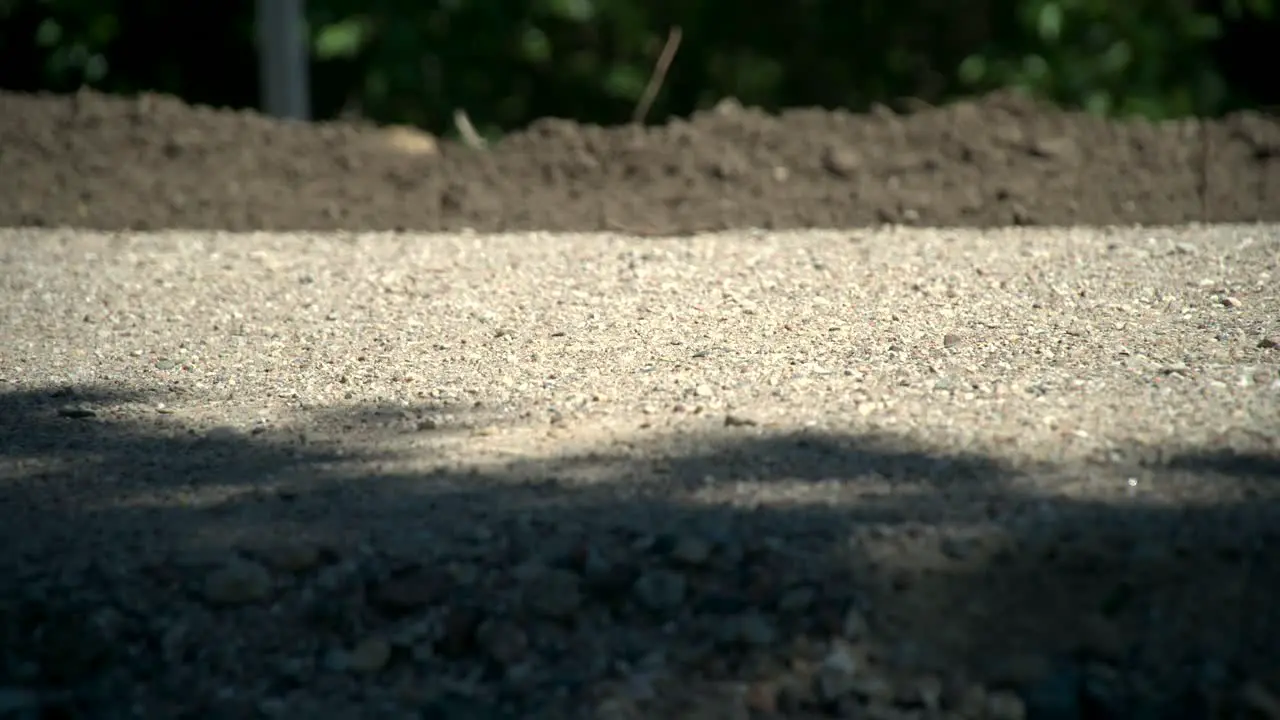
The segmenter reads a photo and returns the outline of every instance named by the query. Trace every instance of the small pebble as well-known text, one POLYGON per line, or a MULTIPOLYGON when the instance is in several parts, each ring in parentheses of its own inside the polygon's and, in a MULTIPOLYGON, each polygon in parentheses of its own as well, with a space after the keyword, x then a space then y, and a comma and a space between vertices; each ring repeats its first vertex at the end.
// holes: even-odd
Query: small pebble
POLYGON ((222 605, 235 605, 251 603, 263 600, 270 595, 273 585, 271 576, 268 570, 260 564, 245 560, 235 560, 212 572, 207 576, 204 589, 205 598, 212 603, 222 605))
POLYGON ((709 559, 712 553, 712 544, 703 539, 695 536, 682 536, 676 542, 670 554, 673 559, 685 565, 698 566, 705 564, 709 559))
POLYGON ((570 571, 555 569, 542 573, 530 581, 525 590, 526 603, 535 612, 549 618, 562 619, 570 617, 580 608, 583 599, 578 576, 570 571))
POLYGON ((354 672, 361 673, 376 673, 385 667, 389 661, 392 653, 391 643, 385 638, 376 636, 365 639, 353 648, 346 656, 346 668, 354 672))
POLYGON ((635 582, 633 590, 637 600, 646 608, 656 611, 666 611, 679 607, 684 601, 686 593, 686 582, 684 577, 678 573, 660 570, 645 573, 635 582))
POLYGON ((988 695, 986 700, 987 716, 990 720, 1026 720, 1026 707, 1022 699, 1012 692, 998 691, 988 695))
POLYGON ((309 543, 299 541, 297 542, 284 542, 278 545, 274 545, 259 551, 259 555, 266 564, 279 571, 294 573, 304 572, 312 569, 319 565, 322 557, 321 549, 317 546, 309 543))
POLYGON ((849 649, 844 644, 837 644, 823 659, 817 674, 817 686, 821 697, 830 703, 851 692, 858 686, 857 675, 859 668, 857 660, 849 649))

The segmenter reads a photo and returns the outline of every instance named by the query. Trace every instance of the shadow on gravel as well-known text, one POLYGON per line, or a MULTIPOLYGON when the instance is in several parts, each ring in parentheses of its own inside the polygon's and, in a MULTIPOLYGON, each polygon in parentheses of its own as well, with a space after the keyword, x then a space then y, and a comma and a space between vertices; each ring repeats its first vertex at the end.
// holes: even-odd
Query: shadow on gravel
MULTIPOLYGON (((961 717, 991 716, 1016 693, 1032 718, 1206 717, 1214 703, 1236 703, 1264 718, 1280 669, 1280 562, 1280 456, 1180 449, 1160 465, 1025 468, 994 457, 932 453, 908 437, 743 433, 646 446, 643 440, 581 456, 515 459, 503 465, 463 468, 388 451, 373 458, 337 435, 302 439, 296 430, 194 433, 162 413, 145 422, 117 419, 129 404, 152 407, 153 399, 86 387, 0 396, 0 561, 4 606, 0 687, 79 687, 95 676, 146 684, 152 700, 204 716, 234 701, 190 679, 179 666, 194 663, 229 686, 286 697, 295 687, 326 683, 352 703, 374 702, 352 677, 358 652, 334 662, 332 648, 352 648, 379 636, 394 638, 372 685, 458 681, 447 691, 394 695, 434 717, 483 717, 479 699, 458 689, 464 677, 496 693, 518 717, 565 716, 565 707, 604 707, 625 686, 636 704, 720 689, 729 681, 749 683, 748 704, 781 715, 850 713, 854 702, 916 718, 937 700, 961 717), (1229 501, 1172 503, 1129 492, 1124 479, 1140 471, 1144 480, 1214 488, 1229 501), (232 652, 172 648, 172 616, 200 607, 188 627, 251 643, 232 652), (254 557, 272 580, 256 590, 253 572, 219 591, 214 580, 235 550, 254 557), (635 679, 663 664, 677 673, 679 690, 636 689, 635 679), (1116 485, 1087 497, 1046 492, 1063 480, 1116 485), (306 671, 286 670, 272 655, 313 655, 306 671), (406 636, 415 621, 432 629, 406 636), (324 551, 299 552, 309 541, 324 551)), ((350 432, 390 433, 398 411, 375 408, 350 412, 350 432)))
POLYGON ((1280 454, 1267 454, 1255 452, 1242 453, 1221 451, 1214 451, 1188 455, 1179 454, 1166 461, 1170 467, 1199 472, 1211 472, 1243 477, 1262 476, 1280 480, 1280 454))

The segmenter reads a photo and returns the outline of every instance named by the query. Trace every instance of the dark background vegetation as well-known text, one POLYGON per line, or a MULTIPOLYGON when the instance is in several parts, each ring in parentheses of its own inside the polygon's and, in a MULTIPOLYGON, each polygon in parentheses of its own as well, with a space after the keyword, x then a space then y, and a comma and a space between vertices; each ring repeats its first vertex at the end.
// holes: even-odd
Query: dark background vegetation
MULTIPOLYGON (((1159 118, 1219 114, 1280 103, 1280 83, 1273 70, 1278 25, 1276 0, 791 0, 787 2, 691 0, 310 0, 308 8, 313 55, 313 100, 317 119, 344 115, 415 124, 438 133, 450 130, 454 109, 463 108, 483 133, 498 133, 549 115, 608 125, 629 119, 671 26, 681 26, 685 39, 649 120, 687 114, 727 96, 771 109, 807 105, 858 110, 911 97, 933 103, 997 88, 1020 87, 1065 105, 1101 113, 1159 118)), ((252 0, 226 0, 216 3, 176 3, 165 0, 0 0, 0 88, 67 92, 85 85, 110 92, 160 91, 197 103, 254 108, 259 101, 252 0)))

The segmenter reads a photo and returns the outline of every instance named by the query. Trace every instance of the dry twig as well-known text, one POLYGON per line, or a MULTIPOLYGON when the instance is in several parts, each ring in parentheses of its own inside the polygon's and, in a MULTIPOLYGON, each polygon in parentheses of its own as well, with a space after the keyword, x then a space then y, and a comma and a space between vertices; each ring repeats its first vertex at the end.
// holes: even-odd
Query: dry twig
POLYGON ((663 82, 679 46, 682 36, 682 30, 678 25, 670 29, 667 40, 655 65, 654 70, 646 87, 633 113, 632 122, 637 123, 643 122, 649 111, 663 82))
POLYGON ((484 139, 476 130, 465 111, 461 109, 456 109, 453 116, 456 128, 465 144, 474 149, 480 150, 485 149, 486 143, 484 139))

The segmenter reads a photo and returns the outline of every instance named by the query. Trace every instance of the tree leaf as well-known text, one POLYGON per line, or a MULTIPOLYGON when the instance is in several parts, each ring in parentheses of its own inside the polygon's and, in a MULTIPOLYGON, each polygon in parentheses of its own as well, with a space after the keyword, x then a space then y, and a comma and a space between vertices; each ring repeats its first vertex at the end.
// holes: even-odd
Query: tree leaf
POLYGON ((1063 9, 1057 2, 1047 2, 1040 7, 1037 19, 1037 29, 1041 40, 1048 43, 1056 43, 1061 36, 1063 20, 1063 9))
POLYGON ((313 44, 315 55, 322 60, 349 58, 359 53, 369 39, 369 24, 362 18, 350 18, 324 27, 318 32, 313 44))

